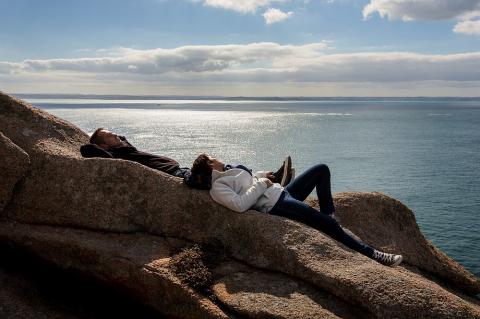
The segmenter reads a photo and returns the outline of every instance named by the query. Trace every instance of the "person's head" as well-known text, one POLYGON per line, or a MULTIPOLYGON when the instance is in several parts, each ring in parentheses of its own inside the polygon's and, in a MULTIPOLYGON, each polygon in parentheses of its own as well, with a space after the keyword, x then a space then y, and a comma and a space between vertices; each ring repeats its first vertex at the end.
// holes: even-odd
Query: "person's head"
POLYGON ((200 154, 195 160, 191 169, 192 174, 207 175, 211 175, 212 171, 212 170, 223 171, 224 169, 224 163, 213 157, 206 154, 200 154))
POLYGON ((122 140, 114 133, 107 130, 103 128, 99 128, 95 130, 90 139, 90 143, 95 144, 106 150, 109 150, 110 148, 118 146, 123 144, 122 140))

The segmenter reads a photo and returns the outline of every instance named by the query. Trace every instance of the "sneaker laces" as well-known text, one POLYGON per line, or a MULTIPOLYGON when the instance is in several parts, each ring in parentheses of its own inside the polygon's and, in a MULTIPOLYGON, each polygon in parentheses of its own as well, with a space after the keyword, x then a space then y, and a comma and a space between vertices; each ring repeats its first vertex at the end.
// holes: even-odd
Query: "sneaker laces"
POLYGON ((373 256, 373 258, 383 263, 390 264, 394 263, 395 261, 395 256, 394 254, 386 253, 376 250, 375 249, 373 256))

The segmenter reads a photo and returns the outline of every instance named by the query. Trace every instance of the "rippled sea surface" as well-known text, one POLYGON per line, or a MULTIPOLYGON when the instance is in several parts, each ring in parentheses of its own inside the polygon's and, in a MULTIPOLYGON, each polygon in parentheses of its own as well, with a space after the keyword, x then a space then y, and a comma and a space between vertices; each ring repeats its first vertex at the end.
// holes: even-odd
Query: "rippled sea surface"
POLYGON ((480 101, 411 100, 405 101, 294 101, 186 101, 164 100, 160 101, 30 100, 36 105, 75 124, 88 133, 99 127, 105 127, 126 136, 133 145, 144 151, 166 155, 178 160, 183 166, 190 166, 198 153, 207 152, 228 162, 241 162, 254 169, 277 169, 286 155, 292 155, 297 174, 316 163, 327 163, 332 170, 332 191, 379 191, 400 200, 413 210, 422 231, 435 245, 457 260, 473 273, 480 277, 480 101))

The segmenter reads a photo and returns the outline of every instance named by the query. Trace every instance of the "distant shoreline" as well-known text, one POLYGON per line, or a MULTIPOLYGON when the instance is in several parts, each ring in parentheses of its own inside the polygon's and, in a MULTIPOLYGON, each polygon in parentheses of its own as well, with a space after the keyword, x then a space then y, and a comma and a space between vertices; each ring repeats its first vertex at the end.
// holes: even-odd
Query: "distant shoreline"
POLYGON ((85 94, 46 94, 10 93, 18 98, 27 99, 85 99, 108 100, 210 100, 233 101, 480 101, 480 96, 476 97, 428 97, 424 96, 410 97, 401 97, 397 96, 385 97, 358 97, 354 96, 348 97, 315 97, 293 96, 278 97, 272 96, 259 97, 245 96, 197 96, 175 95, 107 95, 85 94))

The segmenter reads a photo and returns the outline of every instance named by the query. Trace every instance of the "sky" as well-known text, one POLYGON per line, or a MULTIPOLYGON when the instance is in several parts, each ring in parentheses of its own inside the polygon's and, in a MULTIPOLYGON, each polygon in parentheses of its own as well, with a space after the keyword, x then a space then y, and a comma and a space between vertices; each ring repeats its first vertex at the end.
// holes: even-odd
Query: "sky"
POLYGON ((0 0, 0 91, 11 93, 38 93, 241 96, 480 96, 480 0, 142 0, 0 0))

